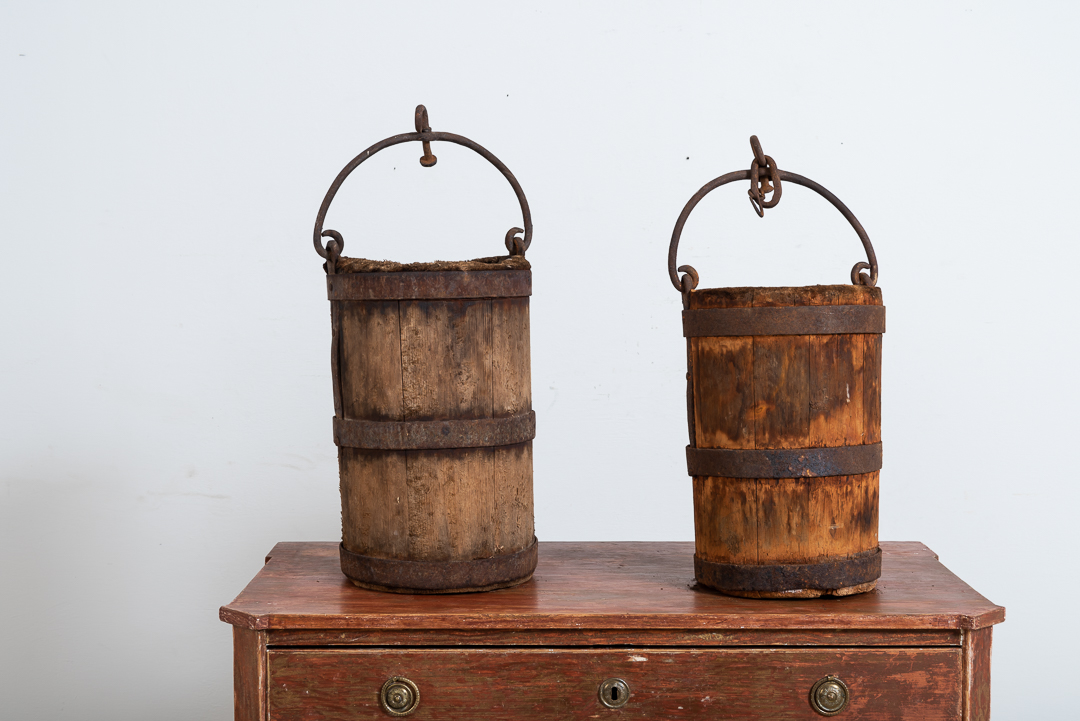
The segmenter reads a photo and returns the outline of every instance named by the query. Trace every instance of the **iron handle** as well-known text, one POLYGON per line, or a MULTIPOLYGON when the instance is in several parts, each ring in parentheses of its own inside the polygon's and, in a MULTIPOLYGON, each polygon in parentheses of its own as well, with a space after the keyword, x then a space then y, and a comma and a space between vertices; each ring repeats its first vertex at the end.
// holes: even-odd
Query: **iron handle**
MULTIPOLYGON (((676 223, 669 246, 668 263, 669 276, 676 290, 685 293, 697 287, 699 279, 697 271, 690 265, 677 266, 677 253, 683 227, 690 214, 699 202, 712 191, 724 185, 741 180, 758 180, 757 173, 750 170, 742 170, 725 174, 714 179, 697 191, 685 205, 676 223), (682 280, 678 273, 684 273, 682 280)), ((794 183, 813 190, 830 202, 848 221, 859 236, 867 256, 868 262, 859 261, 852 269, 850 277, 854 285, 876 286, 878 278, 878 266, 875 252, 865 229, 849 209, 834 195, 818 183, 798 174, 777 169, 773 165, 772 170, 781 181, 794 183), (870 274, 861 273, 862 270, 869 270, 870 274)), ((774 206, 779 198, 779 194, 760 206, 765 208, 774 206)), ((756 155, 761 146, 754 144, 756 137, 752 139, 756 155)), ((762 214, 759 205, 755 202, 755 210, 762 214)), ((752 202, 755 196, 751 193, 752 202)))
POLYGON ((846 684, 836 676, 830 675, 816 682, 810 692, 810 704, 814 711, 823 716, 833 716, 839 714, 847 705, 850 693, 846 684))
POLYGON ((516 178, 506 166, 488 150, 471 140, 459 135, 443 132, 433 132, 428 124, 427 109, 422 105, 418 105, 415 112, 415 132, 396 135, 375 143, 357 156, 342 169, 331 185, 324 198, 317 215, 313 239, 316 252, 327 261, 326 268, 328 273, 332 273, 343 249, 344 241, 342 234, 335 230, 324 228, 325 216, 340 187, 349 175, 362 163, 383 149, 406 142, 418 141, 423 144, 424 154, 419 160, 424 167, 433 167, 438 159, 431 152, 430 143, 437 141, 450 142, 470 149, 482 156, 498 169, 509 182, 517 197, 521 208, 524 228, 511 227, 503 240, 511 255, 524 255, 531 245, 532 231, 531 215, 527 200, 516 178), (325 246, 321 243, 323 238, 329 238, 325 246))
POLYGON ((383 684, 379 695, 380 705, 390 716, 401 717, 412 714, 419 705, 420 696, 418 688, 415 683, 404 677, 396 676, 390 678, 383 684))

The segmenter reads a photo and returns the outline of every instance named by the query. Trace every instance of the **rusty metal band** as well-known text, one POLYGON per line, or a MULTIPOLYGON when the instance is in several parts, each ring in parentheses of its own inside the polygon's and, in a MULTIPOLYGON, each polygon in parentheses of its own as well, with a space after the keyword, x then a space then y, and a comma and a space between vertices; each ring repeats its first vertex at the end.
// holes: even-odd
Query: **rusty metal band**
POLYGON ((746 565, 708 562, 695 555, 695 577, 699 583, 723 591, 745 591, 774 592, 800 590, 816 590, 829 591, 869 583, 878 579, 881 574, 881 552, 879 547, 851 556, 807 564, 746 565))
MULTIPOLYGON (((681 293, 685 293, 697 287, 699 277, 697 271, 690 265, 678 266, 677 257, 679 243, 684 226, 690 214, 699 202, 712 191, 731 182, 752 179, 751 170, 741 170, 725 174, 704 185, 687 203, 681 213, 674 228, 669 246, 668 265, 669 277, 675 288, 681 293), (685 273, 686 284, 678 277, 680 272, 685 273)), ((777 174, 782 181, 800 185, 815 191, 837 208, 857 233, 862 243, 869 262, 861 261, 855 264, 850 274, 852 284, 859 285, 876 286, 878 278, 878 265, 875 252, 866 231, 851 211, 832 193, 816 182, 792 172, 777 170, 777 174), (859 273, 863 269, 869 269, 871 274, 859 273)))
POLYGON ((688 475, 733 478, 790 478, 856 475, 880 470, 882 466, 882 446, 880 442, 872 444, 818 448, 758 450, 750 449, 703 449, 687 446, 686 451, 688 475))
POLYGON ((688 337, 809 335, 848 334, 880 334, 885 332, 885 307, 873 305, 841 305, 837 306, 806 306, 683 310, 683 336, 688 337))
POLYGON ((526 442, 535 438, 535 413, 531 411, 524 414, 501 418, 466 420, 415 421, 407 422, 355 420, 333 417, 334 442, 339 446, 366 449, 391 450, 407 450, 473 448, 503 446, 526 442))
POLYGON ((402 592, 464 592, 512 585, 529 579, 537 566, 537 542, 534 536, 530 546, 517 553, 467 561, 429 561, 388 559, 362 555, 350 551, 342 544, 340 548, 341 571, 350 579, 363 585, 402 592))
POLYGON ((484 147, 463 136, 444 132, 433 132, 428 123, 428 115, 425 106, 419 105, 415 112, 415 132, 396 135, 375 143, 351 160, 339 173, 328 190, 318 211, 313 236, 315 249, 320 256, 326 259, 326 270, 329 275, 335 273, 335 265, 344 248, 344 238, 339 231, 324 228, 325 218, 330 206, 342 184, 357 167, 379 151, 402 143, 420 141, 425 151, 420 163, 426 168, 435 165, 436 159, 430 150, 430 143, 438 141, 452 143, 471 149, 492 164, 509 182, 518 200, 522 215, 523 228, 512 228, 505 234, 504 243, 510 254, 523 256, 530 246, 533 232, 530 209, 524 193, 516 178, 505 164, 484 147), (324 237, 329 239, 324 247, 322 241, 324 237))
POLYGON ((328 299, 332 301, 430 299, 468 299, 526 297, 531 295, 532 270, 500 270, 488 271, 383 272, 334 274, 327 276, 328 299))

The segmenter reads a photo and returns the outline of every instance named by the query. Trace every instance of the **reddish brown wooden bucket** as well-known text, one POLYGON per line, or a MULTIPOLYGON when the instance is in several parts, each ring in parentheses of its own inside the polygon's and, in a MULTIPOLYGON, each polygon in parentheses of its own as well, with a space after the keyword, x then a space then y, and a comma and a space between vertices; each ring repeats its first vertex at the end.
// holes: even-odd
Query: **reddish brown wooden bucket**
POLYGON ((339 450, 343 537, 340 551, 342 572, 357 586, 376 590, 413 593, 450 593, 491 590, 519 584, 531 578, 538 556, 533 530, 532 449, 536 421, 531 406, 529 307, 531 269, 523 254, 531 242, 531 220, 525 196, 510 171, 488 151, 461 136, 431 131, 422 105, 416 113, 416 132, 387 138, 364 151, 339 174, 323 202, 315 228, 315 247, 325 259, 333 330, 332 363, 335 408, 334 438, 339 450), (341 183, 360 163, 383 148, 410 140, 425 143, 424 166, 435 165, 429 142, 448 141, 471 148, 492 162, 509 180, 520 200, 525 229, 512 228, 505 239, 510 256, 469 261, 402 265, 341 257, 342 235, 322 228, 326 212, 341 183))
POLYGON ((885 320, 874 252, 865 231, 847 208, 827 190, 802 176, 777 170, 771 158, 762 155, 754 137, 755 160, 751 170, 726 174, 704 186, 687 204, 675 227, 669 257, 669 275, 684 297, 683 326, 688 348, 688 472, 693 478, 696 547, 695 574, 698 582, 729 594, 761 598, 800 598, 857 593, 872 589, 881 573, 878 540, 878 478, 881 465, 880 406, 881 337, 885 320), (697 289, 698 273, 690 266, 675 267, 678 241, 688 214, 705 195, 728 182, 752 179, 751 198, 759 214, 779 201, 781 181, 803 185, 820 193, 845 215, 862 239, 870 262, 855 264, 851 286, 697 289), (758 184, 761 173, 768 173, 773 187, 758 184))

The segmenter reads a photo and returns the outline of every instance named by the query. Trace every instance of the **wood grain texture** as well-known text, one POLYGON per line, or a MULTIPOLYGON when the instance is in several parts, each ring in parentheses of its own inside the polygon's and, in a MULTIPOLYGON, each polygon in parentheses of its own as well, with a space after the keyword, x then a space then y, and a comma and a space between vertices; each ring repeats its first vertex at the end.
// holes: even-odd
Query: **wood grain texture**
MULTIPOLYGON (((880 376, 881 336, 876 334, 692 338, 693 428, 697 448, 778 449, 859 445, 880 442, 880 376)), ((707 562, 745 564, 810 563, 870 550, 877 546, 878 471, 866 474, 815 479, 749 479, 694 477, 695 523, 698 555, 707 562)), ((881 290, 856 286, 814 286, 791 288, 734 288, 694 291, 689 296, 689 309, 776 307, 826 305, 881 305, 881 290)))
POLYGON ((695 534, 699 556, 712 562, 751 564, 778 563, 800 563, 830 556, 843 556, 874 548, 878 545, 878 472, 849 476, 789 479, 757 479, 693 477, 695 534))
POLYGON ((234 721, 264 721, 267 717, 267 635, 265 631, 257 631, 239 627, 233 627, 234 660, 234 721))
POLYGON ((503 417, 521 414, 532 409, 529 297, 491 300, 493 351, 492 349, 493 417, 503 417))
POLYGON ((395 559, 410 559, 409 488, 406 471, 406 451, 377 451, 345 447, 338 447, 343 540, 348 549, 360 554, 395 559))
POLYGON ((340 307, 332 302, 331 307, 331 371, 333 382, 333 401, 335 417, 343 417, 344 414, 340 380, 341 374, 341 354, 342 343, 341 332, 340 307))
MULTIPOLYGON (((338 301, 333 304, 340 326, 339 347, 340 394, 345 418, 374 421, 476 420, 517 415, 532 410, 528 297, 499 299, 338 301)), ((394 451, 339 447, 344 546, 350 551, 379 558, 434 561, 466 561, 519 552, 533 541, 532 461, 530 443, 490 448, 394 451)))
POLYGON ((753 339, 748 337, 701 337, 689 339, 693 358, 695 435, 697 448, 714 448, 755 449, 755 410, 753 372, 753 339))
POLYGON ((810 519, 808 554, 812 556, 839 555, 849 555, 878 546, 879 471, 849 476, 838 476, 819 479, 807 495, 810 519))
POLYGON ((863 403, 865 438, 867 443, 881 442, 881 390, 880 386, 882 363, 882 336, 864 336, 863 369, 863 375, 864 383, 863 388, 864 398, 863 403))
POLYGON ((401 366, 404 420, 472 419, 492 417, 492 348, 491 301, 454 300, 450 301, 400 301, 401 315, 401 366))
POLYGON ((495 514, 494 541, 496 552, 500 554, 528 547, 534 540, 532 440, 524 443, 492 449, 494 472, 494 490, 495 514))
POLYGON ((807 440, 810 447, 866 444, 863 365, 864 335, 822 335, 809 337, 809 377, 811 384, 809 395, 809 431, 807 440))
POLYGON ((345 418, 378 421, 403 421, 402 404, 401 338, 398 301, 374 301, 360 302, 351 301, 338 303, 341 327, 341 393, 345 418))
POLYGON ((990 721, 991 676, 992 626, 963 632, 964 696, 963 717, 964 721, 990 721))
POLYGON ((925 649, 633 649, 619 650, 427 649, 390 651, 355 649, 275 649, 270 652, 269 705, 273 718, 282 721, 318 718, 328 720, 385 719, 377 695, 385 679, 402 674, 418 685, 421 701, 412 719, 589 719, 610 711, 600 704, 597 692, 603 679, 615 677, 625 680, 631 690, 628 704, 617 712, 620 718, 673 719, 806 720, 819 718, 810 707, 807 696, 815 681, 831 674, 842 678, 850 689, 848 717, 880 721, 918 718, 924 721, 959 721, 961 710, 961 650, 953 648, 925 649))
POLYGON ((771 337, 754 337, 753 342, 753 381, 754 403, 753 408, 755 449, 796 448, 806 447, 809 430, 809 340, 807 336, 775 336, 771 337))
POLYGON ((795 630, 832 629, 939 631, 981 628, 1004 621, 1004 609, 991 603, 950 573, 922 543, 881 543, 883 576, 874 592, 842 598, 777 602, 728 597, 694 584, 693 543, 540 543, 539 563, 532 581, 517 587, 480 595, 448 596, 413 596, 375 593, 355 588, 340 573, 337 543, 280 543, 272 550, 267 564, 234 601, 221 609, 222 621, 253 629, 514 631, 610 631, 645 628, 722 633, 746 628, 795 630))
POLYGON ((761 479, 756 483, 757 501, 753 510, 756 514, 753 524, 756 532, 757 557, 754 563, 794 563, 828 554, 816 553, 811 540, 817 540, 823 531, 818 519, 811 516, 811 501, 827 495, 831 489, 822 489, 816 482, 823 479, 801 479, 761 479))
POLYGON ((407 485, 408 489, 408 530, 410 558, 428 560, 469 560, 494 555, 494 481, 491 448, 434 451, 408 451, 407 485))
POLYGON ((757 563, 759 558, 758 525, 758 492, 760 483, 759 479, 719 478, 694 476, 693 481, 695 535, 699 556, 713 562, 732 563, 757 563))

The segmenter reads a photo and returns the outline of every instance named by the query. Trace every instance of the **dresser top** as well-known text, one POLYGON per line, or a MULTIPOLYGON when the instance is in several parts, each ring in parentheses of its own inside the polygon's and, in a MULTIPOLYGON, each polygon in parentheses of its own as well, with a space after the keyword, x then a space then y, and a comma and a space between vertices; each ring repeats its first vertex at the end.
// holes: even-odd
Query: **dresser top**
POLYGON ((337 542, 280 542, 272 549, 263 568, 234 601, 219 610, 222 621, 248 629, 552 630, 567 629, 580 631, 642 628, 695 629, 894 629, 917 630, 976 629, 1003 622, 1005 609, 988 601, 943 566, 931 550, 919 542, 882 542, 882 576, 875 591, 847 597, 803 600, 759 600, 728 597, 694 583, 693 542, 540 542, 539 562, 532 580, 515 588, 481 593, 444 595, 406 595, 367 591, 354 586, 341 574, 337 542))

